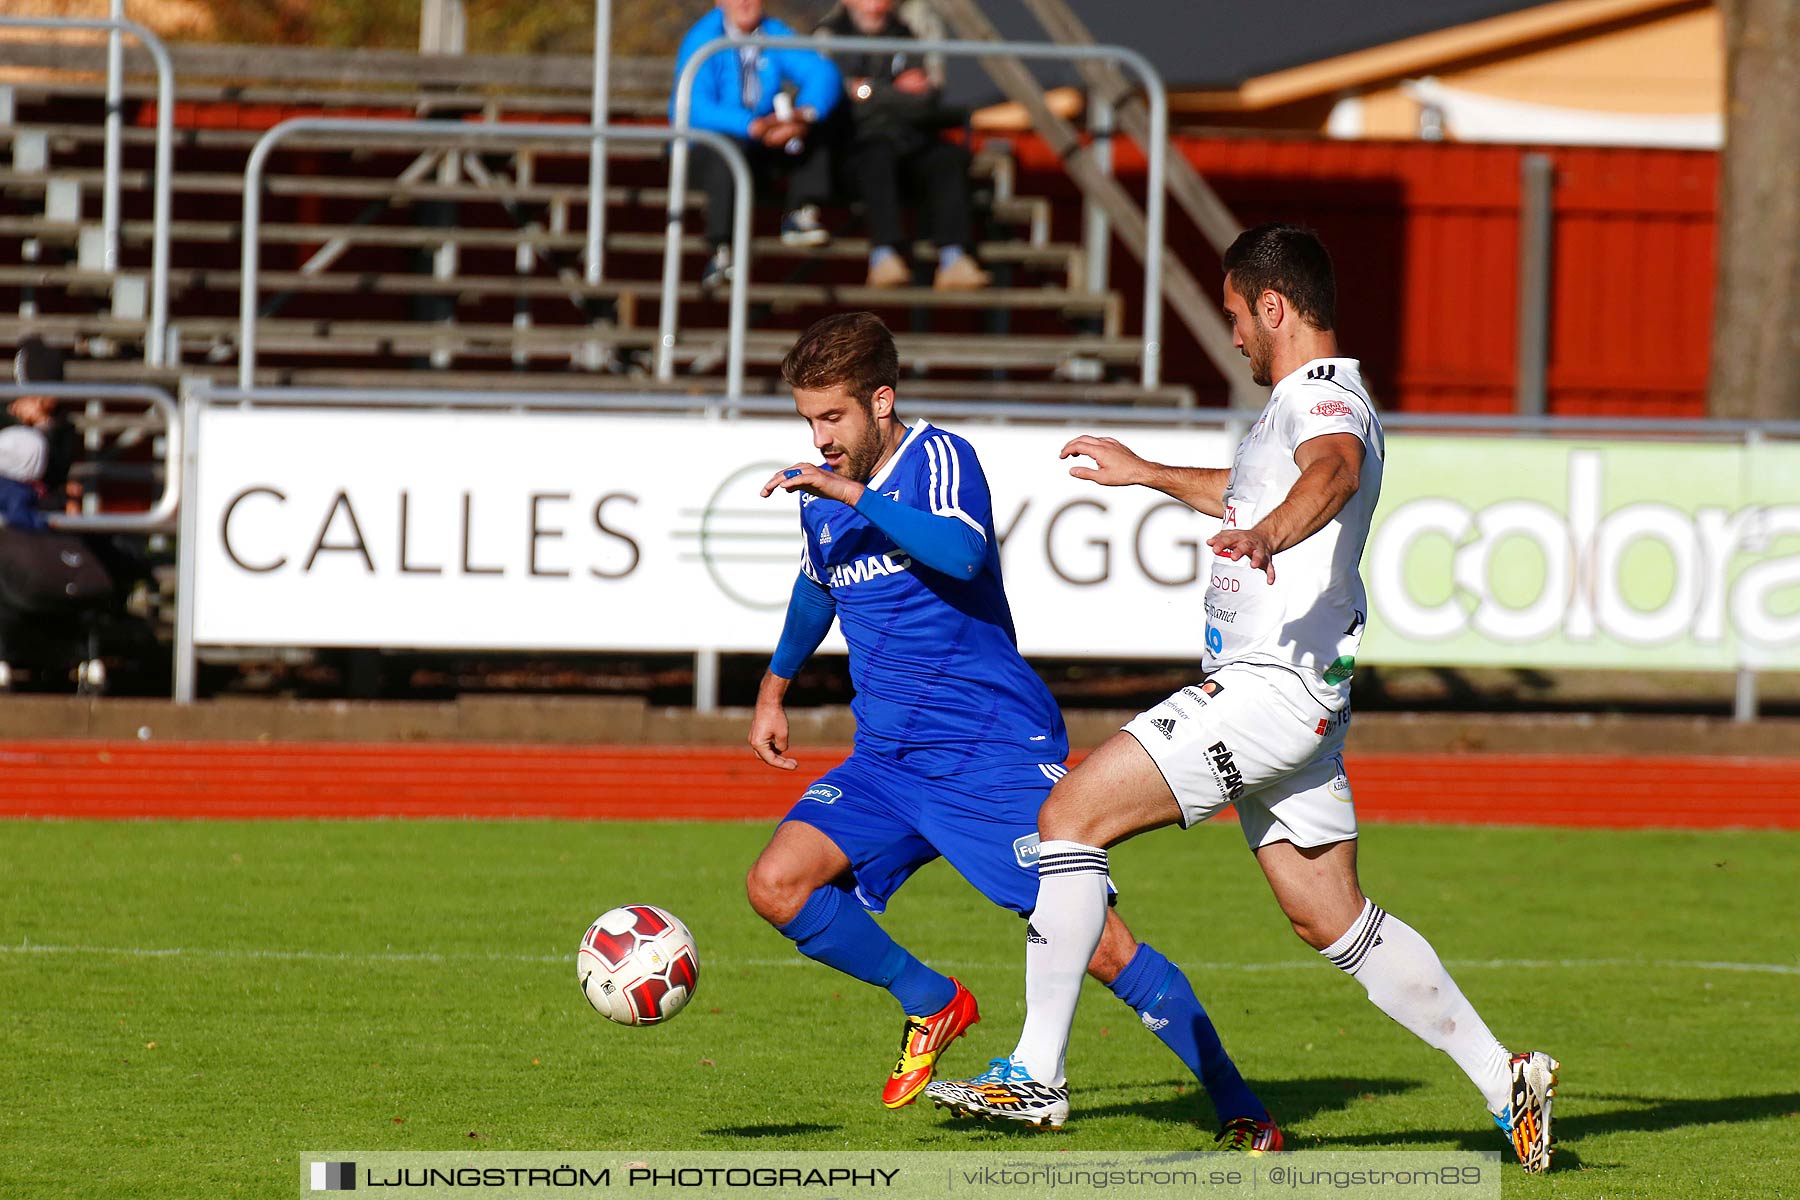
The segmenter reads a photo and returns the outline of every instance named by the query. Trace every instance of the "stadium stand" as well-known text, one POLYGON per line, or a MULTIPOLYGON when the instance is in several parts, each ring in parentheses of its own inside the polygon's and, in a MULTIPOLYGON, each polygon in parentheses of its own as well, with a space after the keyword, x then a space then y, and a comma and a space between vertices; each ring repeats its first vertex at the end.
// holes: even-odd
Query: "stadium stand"
MULTIPOLYGON (((262 232, 258 382, 377 382, 431 366, 433 387, 490 385, 498 373, 514 386, 645 390, 660 386, 653 374, 667 169, 659 147, 617 144, 610 148, 605 280, 588 284, 581 271, 587 201, 585 152, 558 148, 464 151, 338 142, 285 144, 270 165, 262 232)), ((458 82, 446 86, 411 56, 268 49, 251 61, 218 48, 184 47, 178 55, 171 244, 169 367, 157 373, 143 367, 155 99, 141 80, 126 88, 120 270, 109 273, 97 259, 104 131, 103 83, 90 75, 14 83, 0 111, 0 152, 11 151, 0 176, 0 346, 31 332, 86 355, 72 379, 173 382, 183 373, 229 377, 236 359, 243 170, 249 150, 266 129, 293 115, 370 116, 500 122, 585 120, 587 79, 550 70, 523 87, 476 56, 456 65, 458 82)), ((1080 244, 1053 238, 1050 202, 1015 192, 1015 165, 1004 139, 979 144, 974 173, 984 232, 978 255, 997 275, 992 290, 957 293, 931 290, 927 246, 916 247, 917 285, 877 291, 862 286, 868 245, 849 210, 829 213, 837 238, 823 250, 785 248, 773 234, 773 212, 759 212, 749 295, 751 391, 767 390, 789 337, 825 312, 853 305, 880 311, 897 331, 916 394, 1192 405, 1193 393, 1182 385, 1143 390, 1132 381, 1140 342, 1124 333, 1121 295, 1087 288, 1080 244)), ((702 239, 683 240, 682 328, 674 387, 685 390, 724 367, 725 297, 700 288, 702 239)), ((614 65, 613 120, 660 121, 669 86, 669 62, 631 59, 614 65)), ((93 61, 88 47, 43 47, 38 57, 51 65, 93 61)))
MULTIPOLYGON (((258 294, 258 384, 637 392, 719 387, 727 343, 725 294, 701 288, 700 192, 688 191, 675 380, 658 381, 655 368, 669 167, 660 146, 610 145, 605 278, 589 283, 582 268, 589 193, 585 148, 486 145, 468 150, 339 140, 285 143, 267 166, 258 294)), ((275 47, 176 46, 167 365, 147 366, 157 96, 148 56, 126 52, 117 267, 103 260, 106 89, 101 44, 9 39, 0 84, 0 350, 33 334, 71 353, 70 383, 154 383, 174 392, 182 378, 236 379, 244 172, 252 146, 274 124, 300 115, 579 124, 589 120, 591 63, 562 58, 459 57, 275 47)), ((985 291, 936 291, 930 286, 935 247, 914 246, 915 285, 872 290, 863 283, 869 247, 858 214, 843 206, 826 214, 836 237, 823 249, 782 246, 773 206, 757 213, 749 284, 748 393, 778 393, 776 367, 795 333, 826 312, 852 307, 878 310, 897 332, 913 397, 1189 407, 1196 398, 1184 383, 1142 388, 1135 367, 1142 349, 1119 291, 1092 288, 1077 230, 1046 196, 1021 194, 1012 144, 964 132, 972 141, 979 256, 995 278, 985 291)), ((91 512, 145 509, 163 487, 167 432, 156 409, 98 399, 71 406, 85 450, 75 469, 91 512)), ((673 60, 623 59, 612 63, 611 120, 663 124, 673 60)), ((176 574, 169 540, 149 538, 145 584, 130 599, 131 611, 165 640, 172 636, 176 574)))

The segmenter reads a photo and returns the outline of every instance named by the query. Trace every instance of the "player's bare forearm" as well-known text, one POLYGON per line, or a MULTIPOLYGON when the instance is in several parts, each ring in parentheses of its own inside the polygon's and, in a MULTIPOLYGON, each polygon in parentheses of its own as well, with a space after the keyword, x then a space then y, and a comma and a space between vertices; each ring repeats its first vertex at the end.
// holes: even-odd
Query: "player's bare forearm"
POLYGON ((1151 464, 1154 469, 1153 477, 1145 482, 1149 486, 1207 515, 1220 517, 1224 515, 1224 496, 1229 484, 1230 474, 1228 469, 1188 467, 1173 467, 1160 464, 1151 464))
POLYGON ((1214 516, 1222 516, 1224 512, 1223 498, 1229 482, 1230 471, 1216 468, 1174 467, 1144 459, 1116 439, 1084 435, 1069 442, 1060 453, 1061 458, 1084 456, 1093 459, 1095 466, 1091 468, 1078 465, 1070 468, 1070 475, 1106 486, 1142 485, 1153 488, 1201 512, 1214 516))
POLYGON ((783 705, 786 692, 791 685, 791 680, 766 670, 760 682, 757 703, 759 708, 766 703, 779 707, 783 705))

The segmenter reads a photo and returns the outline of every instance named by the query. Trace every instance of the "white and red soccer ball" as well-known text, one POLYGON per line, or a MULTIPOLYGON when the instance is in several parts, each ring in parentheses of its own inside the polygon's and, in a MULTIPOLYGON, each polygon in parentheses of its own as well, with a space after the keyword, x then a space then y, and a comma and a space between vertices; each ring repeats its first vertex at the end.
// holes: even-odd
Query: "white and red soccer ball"
POLYGON ((612 909, 598 918, 583 935, 577 955, 577 975, 584 994, 595 1010, 610 1020, 623 1025, 649 1025, 672 1019, 689 1003, 696 989, 699 963, 693 937, 683 922, 662 908, 638 904, 612 909))

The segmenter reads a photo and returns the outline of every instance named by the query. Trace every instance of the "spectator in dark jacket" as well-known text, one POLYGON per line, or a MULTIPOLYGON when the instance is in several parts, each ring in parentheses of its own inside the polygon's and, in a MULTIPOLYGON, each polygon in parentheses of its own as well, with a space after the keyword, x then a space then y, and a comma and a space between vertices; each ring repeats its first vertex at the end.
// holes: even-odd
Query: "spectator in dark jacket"
MULTIPOLYGON (((842 92, 838 72, 829 60, 810 50, 747 47, 718 52, 703 62, 694 84, 690 117, 692 126, 737 138, 760 185, 779 172, 787 175, 787 212, 781 226, 782 241, 791 245, 823 245, 830 239, 817 210, 832 194, 831 148, 814 132, 839 104, 842 92)), ((706 235, 714 251, 703 284, 718 284, 728 278, 733 195, 732 178, 727 164, 708 148, 695 146, 691 158, 695 183, 706 194, 706 235)), ((683 38, 676 59, 676 78, 701 45, 720 37, 738 38, 753 34, 792 36, 790 27, 764 15, 763 0, 719 0, 718 8, 699 20, 683 38)))
MULTIPOLYGON (((924 54, 837 54, 833 55, 843 75, 850 117, 843 164, 866 208, 871 244, 868 284, 875 287, 902 286, 911 280, 902 216, 902 191, 921 194, 929 212, 929 225, 919 231, 938 247, 938 264, 933 286, 946 290, 969 290, 985 286, 990 280, 974 259, 969 184, 970 155, 963 146, 942 139, 942 130, 963 122, 964 114, 942 105, 942 63, 924 54)), ((841 0, 816 28, 817 33, 839 37, 942 38, 942 27, 924 4, 894 0, 841 0)))

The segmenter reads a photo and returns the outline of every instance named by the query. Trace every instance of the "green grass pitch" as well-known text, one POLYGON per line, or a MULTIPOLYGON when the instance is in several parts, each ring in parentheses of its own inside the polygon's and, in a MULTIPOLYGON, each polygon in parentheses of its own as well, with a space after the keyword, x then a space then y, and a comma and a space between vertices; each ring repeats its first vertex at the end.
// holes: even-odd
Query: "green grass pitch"
MULTIPOLYGON (((0 1196, 290 1196, 301 1149, 1188 1149, 1210 1147, 1212 1112, 1177 1062, 1103 988, 1088 985, 1071 1048, 1074 1119, 1058 1136, 964 1123, 922 1106, 890 1114, 877 1101, 901 1028, 890 998, 799 958, 743 902, 740 876, 768 832, 762 825, 405 822, 116 824, 8 822, 0 849, 0 1196), (697 1000, 671 1025, 637 1030, 611 1026, 586 1007, 573 976, 574 944, 595 914, 625 901, 665 905, 695 930, 703 961, 697 1000)), ((1363 837, 1363 877, 1372 896, 1429 936, 1496 1033, 1515 1048, 1545 1048, 1563 1059, 1557 1171, 1531 1179, 1508 1163, 1505 1194, 1595 1197, 1800 1195, 1800 969, 1793 911, 1796 835, 1373 827, 1363 837)), ((1290 1149, 1503 1149, 1474 1091, 1450 1063, 1390 1022, 1289 932, 1232 826, 1148 835, 1114 854, 1122 912, 1142 936, 1185 965, 1243 1069, 1284 1124, 1290 1149)), ((919 874, 883 919, 902 941, 976 990, 985 1020, 943 1060, 959 1076, 1010 1049, 1022 1017, 1022 928, 938 864, 919 874)))

